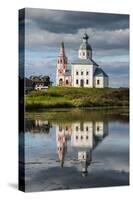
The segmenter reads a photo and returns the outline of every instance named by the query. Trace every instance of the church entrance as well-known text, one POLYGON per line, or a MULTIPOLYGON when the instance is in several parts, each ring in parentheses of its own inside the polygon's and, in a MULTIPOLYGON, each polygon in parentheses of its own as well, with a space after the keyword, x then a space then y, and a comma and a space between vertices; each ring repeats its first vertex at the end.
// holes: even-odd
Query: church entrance
POLYGON ((63 84, 63 80, 61 79, 63 78, 59 79, 59 85, 62 86, 63 84))
POLYGON ((80 81, 80 87, 84 87, 84 80, 82 78, 80 81))

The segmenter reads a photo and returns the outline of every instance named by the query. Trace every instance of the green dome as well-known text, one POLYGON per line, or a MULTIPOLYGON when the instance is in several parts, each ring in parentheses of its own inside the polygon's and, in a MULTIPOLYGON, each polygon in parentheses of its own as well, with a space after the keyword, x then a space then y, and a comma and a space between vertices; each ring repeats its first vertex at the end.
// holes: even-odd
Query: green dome
POLYGON ((92 50, 91 46, 87 43, 83 42, 82 43, 80 46, 80 50, 88 50, 92 51, 92 50))
POLYGON ((85 33, 83 36, 83 40, 81 45, 80 46, 80 50, 88 50, 92 51, 92 49, 90 45, 88 44, 88 40, 89 36, 85 33))

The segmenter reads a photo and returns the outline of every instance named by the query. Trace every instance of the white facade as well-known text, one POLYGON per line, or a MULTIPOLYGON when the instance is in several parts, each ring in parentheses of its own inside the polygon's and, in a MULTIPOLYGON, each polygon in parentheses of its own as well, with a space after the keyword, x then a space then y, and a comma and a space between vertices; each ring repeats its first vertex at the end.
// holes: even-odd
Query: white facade
POLYGON ((44 84, 42 83, 37 84, 35 86, 35 90, 40 90, 45 89, 43 90, 48 89, 48 86, 44 86, 44 84))
POLYGON ((95 68, 95 66, 91 65, 72 65, 72 86, 75 87, 93 87, 93 76, 95 68))
POLYGON ((99 88, 107 88, 109 83, 108 82, 108 77, 100 76, 95 76, 94 79, 94 87, 99 88))

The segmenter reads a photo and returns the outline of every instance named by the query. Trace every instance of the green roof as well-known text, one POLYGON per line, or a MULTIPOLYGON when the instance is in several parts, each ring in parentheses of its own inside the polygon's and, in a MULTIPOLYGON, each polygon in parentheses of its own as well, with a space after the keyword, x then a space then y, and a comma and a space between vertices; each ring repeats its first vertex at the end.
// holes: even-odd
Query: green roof
POLYGON ((108 77, 108 76, 102 69, 98 67, 98 69, 97 67, 94 73, 94 76, 101 76, 108 77))
POLYGON ((67 76, 71 76, 71 70, 67 70, 69 69, 66 70, 64 75, 67 76))
POLYGON ((80 46, 80 50, 88 50, 92 51, 92 50, 91 46, 87 43, 83 42, 82 43, 80 46))
POLYGON ((90 58, 86 59, 78 59, 72 62, 72 64, 76 64, 87 65, 93 65, 98 66, 98 64, 90 58))

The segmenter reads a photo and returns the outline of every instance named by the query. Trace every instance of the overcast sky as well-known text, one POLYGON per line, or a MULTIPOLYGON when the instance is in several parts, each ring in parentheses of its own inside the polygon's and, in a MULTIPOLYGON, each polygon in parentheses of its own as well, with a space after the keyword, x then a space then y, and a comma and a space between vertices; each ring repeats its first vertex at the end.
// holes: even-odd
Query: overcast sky
MULTIPOLYGON (((26 76, 28 77, 31 75, 49 75, 54 83, 55 81, 56 61, 59 51, 61 41, 64 41, 65 45, 65 51, 68 58, 69 64, 78 57, 78 50, 81 43, 84 32, 88 32, 86 33, 90 36, 89 43, 92 47, 93 51, 93 57, 94 61, 100 65, 105 71, 109 76, 110 87, 128 87, 129 59, 129 15, 112 14, 94 13, 85 12, 65 11, 38 9, 26 9, 25 28, 26 26, 25 35, 25 53, 26 57, 25 64, 25 68, 26 76)), ((23 24, 23 21, 20 22, 23 24)))

